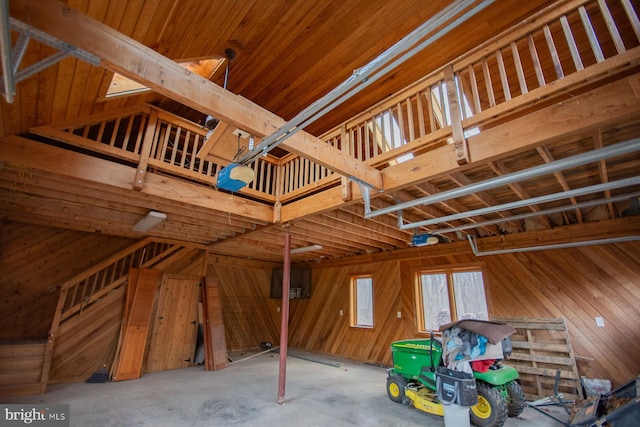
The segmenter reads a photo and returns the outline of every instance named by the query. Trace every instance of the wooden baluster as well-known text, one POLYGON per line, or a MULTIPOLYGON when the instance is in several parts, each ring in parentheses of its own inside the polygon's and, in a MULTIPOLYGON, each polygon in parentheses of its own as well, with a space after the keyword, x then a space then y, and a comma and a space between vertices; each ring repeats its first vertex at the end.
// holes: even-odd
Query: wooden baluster
POLYGON ((399 130, 399 140, 397 146, 394 145, 395 148, 398 148, 406 144, 405 132, 404 123, 404 117, 402 105, 399 101, 396 106, 397 116, 397 122, 399 130))
POLYGON ((429 116, 430 129, 428 133, 432 133, 433 132, 437 129, 436 124, 436 120, 433 107, 433 99, 432 90, 430 86, 426 91, 425 94, 429 116))
POLYGON ((463 71, 457 72, 457 79, 456 81, 458 86, 458 90, 460 95, 460 101, 461 119, 465 119, 470 117, 470 113, 467 109, 464 102, 467 97, 466 95, 464 79, 463 75, 463 71))
POLYGON ((163 136, 160 148, 160 155, 156 159, 164 162, 165 157, 166 159, 166 154, 171 131, 171 124, 159 121, 162 125, 163 132, 162 136, 163 136))
POLYGON ((141 143, 142 142, 145 131, 146 125, 147 127, 147 122, 148 116, 140 114, 140 115, 136 116, 140 118, 140 126, 139 124, 136 140, 135 146, 133 152, 134 153, 140 153, 141 143))
POLYGON ((423 99, 423 94, 419 93, 416 96, 416 101, 417 113, 418 123, 419 137, 425 137, 425 122, 424 118, 423 99))
POLYGON ((194 171, 196 171, 196 163, 197 163, 201 164, 202 162, 197 158, 196 154, 198 151, 199 147, 200 136, 198 133, 194 133, 193 143, 191 147, 190 158, 191 160, 189 164, 189 170, 194 171))
POLYGON ((173 146, 171 152, 171 158, 169 164, 173 166, 174 164, 175 166, 176 158, 177 154, 180 149, 181 144, 180 137, 182 129, 180 126, 176 126, 176 130, 175 135, 173 142, 173 146))
POLYGON ((473 99, 472 104, 474 109, 473 113, 476 114, 480 113, 482 111, 479 94, 478 89, 477 81, 473 65, 469 65, 468 70, 473 99))
POLYGON ((618 54, 623 54, 626 50, 615 22, 605 1, 603 0, 598 0, 599 7, 604 19, 615 46, 618 54))
POLYGON ((564 78, 564 74, 561 63, 559 57, 549 26, 545 25, 543 28, 544 35, 546 40, 549 51, 550 52, 555 71, 558 79, 564 78))
POLYGON ((513 57, 517 75, 520 88, 521 94, 526 94, 528 91, 526 80, 524 73, 522 64, 517 45, 514 41, 510 45, 513 57))
POLYGON ((504 61, 501 50, 496 51, 496 58, 498 66, 504 96, 506 101, 511 100, 511 93, 505 67, 504 61))
POLYGON ((115 143, 118 133, 118 129, 120 125, 121 121, 121 117, 117 117, 114 123, 114 126, 112 130, 112 133, 109 145, 112 147, 116 147, 115 143))
POLYGON ((412 105, 412 97, 408 97, 405 102, 406 103, 407 115, 407 122, 409 133, 409 141, 411 141, 415 140, 415 136, 414 121, 412 105))
POLYGON ((180 161, 180 166, 181 168, 185 168, 185 163, 188 156, 189 151, 189 147, 191 136, 191 131, 187 130, 184 138, 184 142, 182 144, 182 153, 180 161))
POLYGON ((100 124, 99 130, 97 135, 96 140, 98 142, 102 142, 102 139, 104 132, 106 124, 106 120, 103 120, 100 124))
POLYGON ((528 45, 531 57, 533 62, 534 68, 539 86, 542 87, 546 85, 541 65, 533 37, 530 33, 527 38, 528 45))
POLYGON ((584 6, 580 6, 578 10, 591 47, 597 62, 599 63, 604 61, 604 56, 598 41, 597 36, 591 22, 587 12, 584 6))
POLYGON ((482 69, 489 101, 489 106, 493 108, 496 104, 495 99, 490 72, 488 64, 486 57, 482 59, 482 69))
MULTIPOLYGON (((121 147, 122 149, 127 151, 131 151, 132 150, 128 150, 129 142, 131 134, 133 124, 135 117, 132 113, 127 119, 127 125, 121 147)), ((137 153, 137 151, 134 152, 137 153)))
POLYGON ((583 63, 581 59, 579 51, 569 24, 566 16, 562 16, 560 19, 561 24, 572 58, 576 71, 580 71, 584 69, 583 63))
POLYGON ((620 0, 623 6, 631 24, 635 34, 638 41, 640 41, 640 20, 637 15, 633 6, 631 5, 630 0, 620 0))

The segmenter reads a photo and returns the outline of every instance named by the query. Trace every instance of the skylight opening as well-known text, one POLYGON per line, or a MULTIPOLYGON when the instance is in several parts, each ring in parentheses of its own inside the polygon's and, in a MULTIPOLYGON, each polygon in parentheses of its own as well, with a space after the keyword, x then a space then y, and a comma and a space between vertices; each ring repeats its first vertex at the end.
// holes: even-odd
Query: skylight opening
MULTIPOLYGON (((151 89, 120 74, 114 73, 111 82, 107 91, 106 98, 111 98, 119 96, 125 96, 137 94, 152 90, 151 89)), ((179 65, 197 74, 206 79, 210 79, 215 75, 217 71, 221 69, 227 59, 217 56, 211 58, 193 61, 189 61, 179 62, 179 65)))

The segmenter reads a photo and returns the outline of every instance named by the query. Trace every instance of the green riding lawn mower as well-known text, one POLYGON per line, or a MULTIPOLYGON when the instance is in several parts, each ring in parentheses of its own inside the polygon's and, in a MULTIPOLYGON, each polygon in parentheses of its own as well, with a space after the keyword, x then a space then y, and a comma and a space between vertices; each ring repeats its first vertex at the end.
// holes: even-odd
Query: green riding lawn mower
MULTIPOLYGON (((388 370, 387 391, 389 398, 395 402, 413 406, 418 409, 433 414, 443 416, 445 410, 443 404, 442 393, 438 393, 438 383, 443 384, 437 377, 446 371, 454 373, 445 367, 443 361, 443 354, 448 347, 433 337, 426 339, 410 339, 392 343, 391 348, 394 367, 388 370)), ((479 427, 502 427, 508 417, 518 417, 526 406, 525 396, 517 380, 519 375, 516 369, 501 364, 499 360, 504 359, 502 345, 498 345, 501 354, 492 362, 485 363, 484 372, 473 370, 473 374, 467 373, 468 381, 473 381, 473 402, 462 406, 470 406, 470 422, 479 427), (475 399, 477 390, 477 404, 475 399)), ((455 375, 461 378, 463 373, 459 372, 455 375)), ((504 338, 497 339, 497 345, 504 338)), ((489 322, 483 322, 487 327, 489 322)))

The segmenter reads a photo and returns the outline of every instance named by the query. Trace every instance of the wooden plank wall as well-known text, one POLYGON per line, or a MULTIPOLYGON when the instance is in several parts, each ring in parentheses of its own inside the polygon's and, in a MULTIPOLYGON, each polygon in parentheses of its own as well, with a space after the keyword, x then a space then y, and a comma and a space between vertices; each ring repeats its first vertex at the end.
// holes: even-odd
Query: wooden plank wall
POLYGON ((57 285, 100 261, 130 245, 134 240, 34 225, 7 221, 3 223, 0 238, 0 289, 2 293, 0 300, 0 337, 7 338, 46 337, 50 328, 54 310, 58 300, 57 285))
POLYGON ((313 266, 313 286, 311 300, 291 301, 290 346, 310 351, 333 354, 362 361, 391 364, 389 344, 396 339, 421 337, 416 328, 413 278, 416 271, 422 268, 483 263, 486 274, 492 317, 562 317, 566 319, 580 374, 593 378, 610 378, 615 385, 620 385, 640 372, 640 314, 640 242, 627 243, 535 252, 508 254, 478 258, 457 243, 445 248, 416 250, 407 252, 407 257, 421 256, 413 259, 402 259, 398 256, 364 256, 351 260, 313 266), (349 277, 356 274, 372 274, 374 282, 374 330, 359 330, 350 328, 348 323, 349 295, 349 277), (594 316, 604 316, 605 328, 597 328, 594 316), (398 260, 382 262, 384 258, 398 260), (395 317, 400 310, 402 319, 395 317), (338 316, 341 309, 345 315, 338 316))
POLYGON ((262 342, 269 342, 276 346, 279 342, 280 314, 277 310, 280 305, 280 300, 269 299, 271 268, 282 266, 276 264, 245 261, 230 264, 224 257, 209 259, 206 276, 218 281, 223 310, 223 317, 227 350, 231 351, 238 350, 259 348, 262 342))

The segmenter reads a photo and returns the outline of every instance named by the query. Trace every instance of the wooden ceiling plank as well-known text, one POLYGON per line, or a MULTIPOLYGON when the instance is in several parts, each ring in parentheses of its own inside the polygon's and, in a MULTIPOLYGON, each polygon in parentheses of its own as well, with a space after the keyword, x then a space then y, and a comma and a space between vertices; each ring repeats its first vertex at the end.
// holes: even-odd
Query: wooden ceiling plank
MULTIPOLYGON (((342 218, 342 220, 335 217, 330 218, 324 215, 319 215, 304 219, 308 223, 312 223, 318 226, 324 227, 328 230, 335 230, 340 233, 348 233, 354 235, 361 240, 369 240, 386 244, 393 246, 405 245, 409 240, 410 236, 404 235, 402 239, 393 238, 385 235, 372 228, 367 227, 365 224, 359 224, 355 218, 348 219, 342 218)), ((367 220, 359 219, 363 221, 367 220)))
MULTIPOLYGON (((119 73, 149 87, 158 93, 169 97, 206 114, 212 115, 261 138, 272 133, 286 123, 283 119, 242 97, 231 93, 195 74, 187 71, 181 66, 142 44, 74 10, 55 0, 45 0, 34 2, 23 0, 13 0, 10 9, 13 17, 56 38, 101 58, 101 66, 111 71, 119 73)), ((376 188, 382 188, 382 174, 376 169, 357 160, 303 131, 299 131, 281 144, 282 148, 318 163, 347 177, 354 177, 376 188)), ((60 84, 58 93, 68 92, 69 86, 60 84)))

